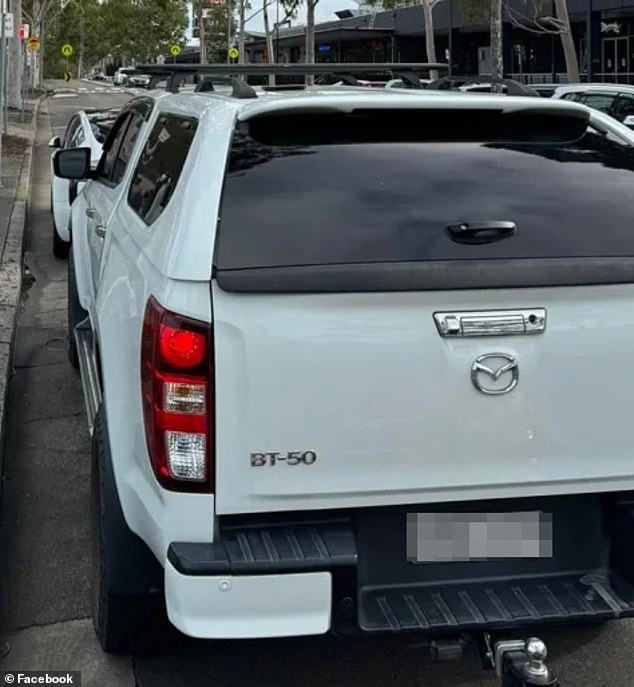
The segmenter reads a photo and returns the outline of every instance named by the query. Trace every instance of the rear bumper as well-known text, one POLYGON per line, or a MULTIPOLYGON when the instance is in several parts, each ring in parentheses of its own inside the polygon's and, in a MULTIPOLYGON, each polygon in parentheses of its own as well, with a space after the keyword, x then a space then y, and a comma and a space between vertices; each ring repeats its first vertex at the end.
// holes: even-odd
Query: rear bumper
MULTIPOLYGON (((591 496, 531 500, 530 507, 554 514, 553 558, 414 564, 406 562, 401 521, 408 511, 420 512, 426 508, 377 509, 326 522, 302 521, 242 523, 221 529, 221 536, 212 544, 174 543, 169 547, 165 583, 167 608, 171 622, 185 634, 202 638, 272 637, 317 634, 332 630, 340 633, 423 632, 436 634, 513 629, 548 622, 574 622, 634 616, 634 502, 591 496)), ((527 510, 526 502, 498 502, 480 505, 480 512, 527 510)))
POLYGON ((322 634, 329 630, 331 622, 331 600, 332 594, 331 575, 325 572, 317 573, 246 576, 235 575, 227 576, 183 575, 168 561, 165 568, 165 582, 166 604, 170 622, 184 634, 198 638, 232 639, 295 636, 322 634))

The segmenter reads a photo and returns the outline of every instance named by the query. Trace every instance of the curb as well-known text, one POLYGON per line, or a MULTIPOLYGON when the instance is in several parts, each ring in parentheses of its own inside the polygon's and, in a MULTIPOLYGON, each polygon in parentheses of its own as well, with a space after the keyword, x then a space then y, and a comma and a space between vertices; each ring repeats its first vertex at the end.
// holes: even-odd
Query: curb
POLYGON ((41 96, 36 102, 33 110, 32 125, 33 140, 28 143, 24 155, 14 196, 7 234, 4 245, 0 247, 0 475, 4 473, 4 455, 6 420, 6 410, 9 380, 12 374, 12 362, 18 315, 22 292, 24 244, 24 237, 27 220, 27 212, 30 196, 34 150, 36 144, 38 120, 41 104, 46 96, 41 96))

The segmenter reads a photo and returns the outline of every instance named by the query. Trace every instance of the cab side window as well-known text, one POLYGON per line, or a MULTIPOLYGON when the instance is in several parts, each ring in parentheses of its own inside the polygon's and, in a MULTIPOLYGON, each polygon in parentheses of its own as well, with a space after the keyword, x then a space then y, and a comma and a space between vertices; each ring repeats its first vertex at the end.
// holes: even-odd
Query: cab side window
POLYGON ((197 119, 165 114, 159 117, 147 140, 134 173, 128 195, 128 203, 147 225, 151 225, 161 214, 167 205, 175 189, 194 137, 197 126, 197 119))
POLYGON ((634 96, 624 94, 620 94, 612 113, 615 118, 622 122, 629 116, 634 115, 634 96))
POLYGON ((105 180, 110 181, 116 162, 119 150, 132 116, 129 112, 119 117, 114 125, 109 137, 105 144, 104 157, 102 161, 100 177, 105 180))
POLYGON ((143 123, 143 118, 138 114, 131 111, 120 117, 114 126, 107 143, 101 167, 100 178, 107 183, 114 185, 118 184, 124 176, 143 123))
POLYGON ((584 96, 582 101, 584 104, 607 114, 610 114, 610 110, 617 96, 615 95, 604 93, 589 93, 584 96))
POLYGON ((79 116, 75 116, 70 121, 66 130, 63 141, 63 147, 68 148, 73 147, 73 141, 77 133, 80 128, 80 121, 79 116))

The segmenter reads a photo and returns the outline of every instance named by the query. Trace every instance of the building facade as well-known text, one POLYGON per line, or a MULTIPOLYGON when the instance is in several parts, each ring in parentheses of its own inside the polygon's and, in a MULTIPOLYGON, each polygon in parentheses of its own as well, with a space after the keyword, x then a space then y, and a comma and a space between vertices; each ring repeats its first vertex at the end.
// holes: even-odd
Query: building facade
MULTIPOLYGON (((421 6, 411 6, 388 11, 370 11, 366 6, 360 5, 365 14, 355 10, 346 18, 317 25, 315 33, 316 61, 326 62, 426 62, 424 17, 421 6)), ((634 83, 634 0, 567 0, 573 34, 583 80, 634 83)), ((438 61, 450 63, 453 74, 490 75, 490 43, 487 18, 469 15, 460 0, 443 0, 433 9, 435 41, 438 61)), ((559 35, 540 33, 517 26, 525 14, 533 12, 524 0, 514 0, 510 6, 515 18, 515 22, 505 21, 503 27, 504 75, 528 83, 566 82, 565 63, 559 35)), ((273 32, 279 62, 303 62, 305 53, 305 27, 292 27, 273 32)), ((246 43, 249 62, 264 62, 266 58, 264 38, 254 36, 246 43)), ((538 3, 541 16, 552 16, 551 2, 538 3)))

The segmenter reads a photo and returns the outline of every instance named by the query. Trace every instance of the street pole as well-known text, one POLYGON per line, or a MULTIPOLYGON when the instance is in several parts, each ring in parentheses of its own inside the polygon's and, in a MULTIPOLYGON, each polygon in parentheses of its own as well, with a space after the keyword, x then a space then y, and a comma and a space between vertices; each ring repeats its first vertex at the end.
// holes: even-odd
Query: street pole
POLYGON ((245 10, 246 0, 240 0, 240 15, 239 38, 239 64, 245 64, 244 46, 245 44, 245 10))
MULTIPOLYGON (((0 0, 1 4, 0 25, 0 114, 2 117, 3 129, 4 127, 4 108, 5 104, 4 100, 5 90, 5 70, 6 52, 5 29, 5 13, 7 0, 0 0)), ((0 188, 3 187, 2 180, 2 132, 0 132, 0 188)))
POLYGON ((586 21, 586 82, 589 83, 592 81, 592 13, 593 9, 592 4, 592 0, 589 0, 587 8, 586 21))
POLYGON ((5 36, 5 45, 4 49, 5 53, 5 63, 4 67, 5 71, 4 76, 4 115, 3 120, 4 132, 8 134, 8 101, 9 97, 8 90, 8 82, 9 70, 8 70, 10 50, 10 45, 9 40, 12 36, 5 36))
POLYGON ((227 0, 227 63, 228 65, 231 61, 229 54, 231 48, 232 38, 232 11, 231 0, 227 0))
POLYGON ((275 63, 278 64, 279 62, 279 0, 276 3, 276 40, 275 59, 275 63))
POLYGON ((448 65, 448 75, 452 77, 453 55, 453 0, 449 0, 449 24, 448 47, 449 54, 448 65))

